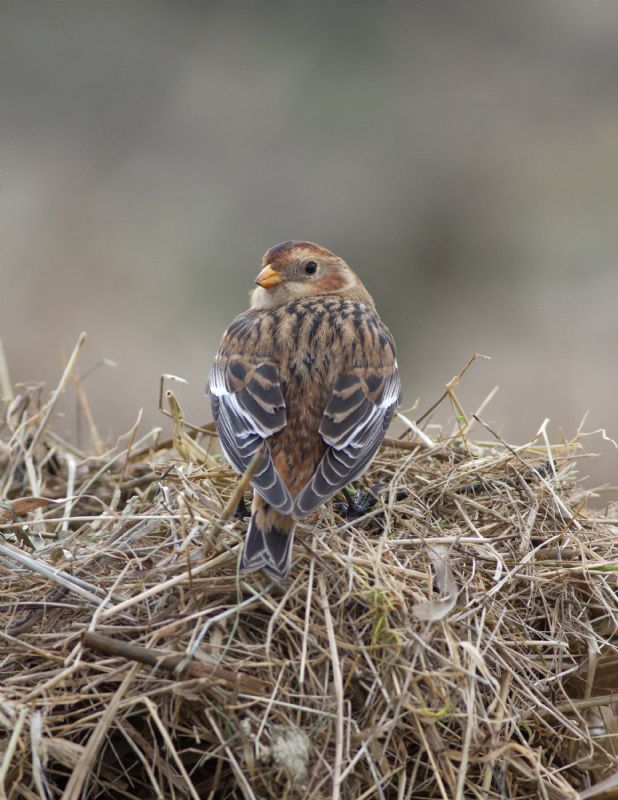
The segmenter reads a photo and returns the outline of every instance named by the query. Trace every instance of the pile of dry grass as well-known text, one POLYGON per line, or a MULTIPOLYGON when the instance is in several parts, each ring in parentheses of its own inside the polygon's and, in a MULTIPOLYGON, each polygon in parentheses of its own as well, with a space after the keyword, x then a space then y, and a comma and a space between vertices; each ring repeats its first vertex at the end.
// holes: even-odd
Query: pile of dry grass
MULTIPOLYGON (((41 403, 39 389, 23 387, 6 408, 0 454, 0 797, 15 798, 389 798, 528 798, 617 797, 618 729, 614 691, 618 689, 617 620, 618 519, 591 510, 576 476, 574 459, 583 457, 578 441, 507 446, 460 411, 452 434, 409 431, 386 442, 361 485, 374 488, 378 501, 366 510, 332 502, 300 526, 291 580, 279 588, 260 575, 238 576, 236 566, 246 522, 233 513, 244 486, 219 457, 207 454, 213 434, 183 435, 177 408, 175 441, 161 442, 158 430, 140 437, 136 429, 105 453, 92 426, 93 450, 83 453, 53 432, 54 403, 72 374, 74 359, 51 398, 41 403), (490 442, 471 440, 471 422, 490 442)), ((82 410, 88 420, 87 402, 77 385, 82 410)), ((456 405, 453 383, 447 393, 456 405)))

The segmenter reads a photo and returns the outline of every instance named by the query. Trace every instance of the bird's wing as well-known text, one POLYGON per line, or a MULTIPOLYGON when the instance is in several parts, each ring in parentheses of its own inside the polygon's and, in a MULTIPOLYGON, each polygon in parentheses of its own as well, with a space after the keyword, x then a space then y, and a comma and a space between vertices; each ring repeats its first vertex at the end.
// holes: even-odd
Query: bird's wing
POLYGON ((319 432, 328 447, 312 478, 296 498, 294 505, 294 516, 301 517, 314 510, 340 489, 364 471, 378 449, 401 397, 401 384, 394 354, 391 349, 392 362, 383 366, 354 368, 339 375, 322 417, 319 432))
POLYGON ((286 426, 286 411, 277 368, 274 362, 256 356, 230 355, 219 352, 209 376, 207 387, 223 453, 238 473, 244 473, 256 452, 264 445, 264 456, 252 481, 253 485, 265 501, 282 513, 290 513, 293 506, 292 498, 273 462, 266 439, 286 426))

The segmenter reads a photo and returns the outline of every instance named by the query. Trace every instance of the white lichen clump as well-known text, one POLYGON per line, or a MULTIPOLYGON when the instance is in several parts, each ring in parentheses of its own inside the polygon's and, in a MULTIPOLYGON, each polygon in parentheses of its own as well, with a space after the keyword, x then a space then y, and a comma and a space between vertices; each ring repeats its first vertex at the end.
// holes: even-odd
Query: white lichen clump
POLYGON ((272 740, 272 757, 276 765, 287 771, 294 785, 299 787, 303 785, 307 778, 307 765, 309 758, 309 740, 305 733, 296 729, 286 729, 277 733, 272 740))

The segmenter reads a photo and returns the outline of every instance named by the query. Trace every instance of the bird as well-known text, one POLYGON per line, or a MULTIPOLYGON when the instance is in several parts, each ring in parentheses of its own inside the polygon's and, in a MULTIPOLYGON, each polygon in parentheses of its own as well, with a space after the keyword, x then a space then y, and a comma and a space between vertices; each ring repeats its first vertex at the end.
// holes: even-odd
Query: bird
POLYGON ((378 315, 373 299, 357 275, 344 260, 322 246, 308 241, 285 241, 269 249, 262 258, 248 310, 236 317, 225 331, 208 377, 207 388, 221 449, 234 470, 243 475, 255 457, 258 465, 251 481, 254 491, 251 514, 240 562, 241 572, 262 570, 275 582, 285 582, 290 572, 295 525, 364 472, 377 452, 401 398, 401 385, 393 336, 378 315))

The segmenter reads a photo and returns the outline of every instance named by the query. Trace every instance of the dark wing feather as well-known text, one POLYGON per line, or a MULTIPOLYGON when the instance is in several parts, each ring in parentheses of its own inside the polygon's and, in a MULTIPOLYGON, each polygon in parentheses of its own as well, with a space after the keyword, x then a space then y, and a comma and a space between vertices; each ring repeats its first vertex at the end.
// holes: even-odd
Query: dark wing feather
POLYGON ((364 471, 377 451, 389 425, 395 409, 400 402, 401 386, 396 361, 392 365, 375 369, 369 368, 358 368, 342 374, 338 377, 322 418, 319 431, 328 447, 314 475, 295 500, 294 516, 301 517, 316 509, 336 492, 364 471))
MULTIPOLYGON (((265 360, 252 361, 240 356, 227 357, 219 353, 209 376, 207 390, 211 398, 211 405, 223 452, 235 470, 241 474, 245 472, 253 457, 268 437, 282 429, 286 424, 285 404, 275 363, 265 360)), ((265 445, 263 459, 252 481, 253 485, 265 501, 282 513, 290 513, 293 506, 292 498, 273 462, 269 447, 265 445)))

